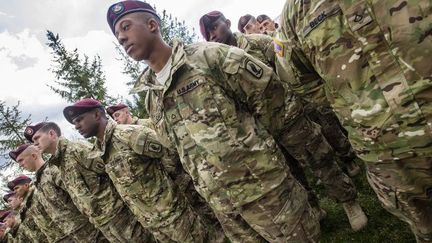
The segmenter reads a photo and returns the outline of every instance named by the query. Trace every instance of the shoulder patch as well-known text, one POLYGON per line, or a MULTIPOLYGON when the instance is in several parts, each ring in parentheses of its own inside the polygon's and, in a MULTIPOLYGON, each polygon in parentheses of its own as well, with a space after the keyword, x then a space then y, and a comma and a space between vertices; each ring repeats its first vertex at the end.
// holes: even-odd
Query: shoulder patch
POLYGON ((160 153, 162 151, 162 147, 161 145, 157 143, 149 142, 148 146, 147 147, 147 151, 149 152, 160 153))
POLYGON ((255 63, 251 60, 250 59, 246 59, 245 65, 245 69, 256 78, 259 79, 262 77, 263 73, 263 69, 259 65, 255 63))
POLYGON ((273 38, 274 48, 275 53, 279 56, 282 57, 284 56, 284 47, 283 42, 276 38, 273 38))

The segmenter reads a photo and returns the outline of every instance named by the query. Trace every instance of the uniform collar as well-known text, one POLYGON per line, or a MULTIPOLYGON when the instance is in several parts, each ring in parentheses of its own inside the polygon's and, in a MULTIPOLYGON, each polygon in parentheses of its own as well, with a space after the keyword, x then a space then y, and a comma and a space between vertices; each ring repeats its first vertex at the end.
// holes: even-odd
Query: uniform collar
POLYGON ((186 63, 186 54, 184 50, 184 44, 180 40, 174 39, 173 42, 172 54, 171 55, 172 62, 170 70, 170 75, 168 79, 164 85, 159 84, 156 80, 155 72, 149 68, 146 68, 135 84, 130 93, 133 94, 140 92, 151 90, 156 91, 161 91, 164 93, 168 90, 171 85, 172 78, 177 71, 181 67, 186 63))
POLYGON ((88 155, 88 158, 94 159, 95 158, 101 157, 105 154, 108 141, 110 141, 114 132, 115 128, 118 125, 113 120, 109 119, 108 120, 104 133, 104 139, 101 143, 96 139, 92 148, 88 155))
POLYGON ((248 52, 250 48, 250 45, 248 40, 245 35, 245 34, 237 32, 235 32, 234 34, 235 40, 236 38, 237 47, 244 50, 246 52, 248 52))

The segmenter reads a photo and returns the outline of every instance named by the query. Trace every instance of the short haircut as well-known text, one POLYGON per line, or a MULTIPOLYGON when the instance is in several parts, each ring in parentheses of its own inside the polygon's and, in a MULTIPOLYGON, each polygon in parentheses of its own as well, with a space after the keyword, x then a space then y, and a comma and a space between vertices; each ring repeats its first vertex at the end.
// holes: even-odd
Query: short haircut
POLYGON ((61 130, 60 128, 56 123, 52 122, 46 122, 46 124, 39 129, 39 131, 47 133, 46 132, 50 131, 48 130, 53 130, 57 135, 58 136, 60 137, 61 135, 61 130))
POLYGON ((158 24, 159 28, 161 28, 161 18, 160 20, 159 16, 157 16, 151 13, 145 12, 137 12, 143 15, 141 16, 143 16, 145 21, 147 21, 151 18, 153 18, 158 24))

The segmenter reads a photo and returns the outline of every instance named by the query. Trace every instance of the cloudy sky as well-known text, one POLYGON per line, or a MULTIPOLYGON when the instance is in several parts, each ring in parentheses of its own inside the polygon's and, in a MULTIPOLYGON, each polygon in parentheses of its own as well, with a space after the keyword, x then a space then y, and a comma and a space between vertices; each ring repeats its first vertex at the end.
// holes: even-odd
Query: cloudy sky
MULTIPOLYGON (((115 39, 106 23, 106 11, 109 6, 117 1, 109 0, 70 0, 66 1, 50 0, 15 0, 11 1, 0 0, 0 100, 6 101, 7 105, 13 105, 20 100, 22 111, 26 114, 31 114, 33 122, 37 122, 46 118, 51 121, 55 121, 61 126, 67 137, 73 138, 80 137, 64 119, 62 113, 63 107, 68 104, 46 86, 54 84, 55 79, 49 68, 53 65, 50 52, 45 44, 47 41, 45 35, 47 29, 59 34, 69 51, 76 48, 91 57, 97 54, 101 56, 106 77, 109 94, 127 96, 128 90, 125 83, 129 78, 121 74, 121 63, 115 59, 117 55, 114 48, 115 39)), ((256 16, 264 13, 272 17, 279 16, 284 0, 277 1, 239 0, 221 0, 217 1, 203 0, 185 0, 179 1, 167 0, 147 1, 156 6, 158 11, 164 10, 181 20, 185 20, 187 25, 199 32, 198 21, 201 15, 213 10, 220 10, 232 21, 234 32, 240 16, 248 13, 256 16)))

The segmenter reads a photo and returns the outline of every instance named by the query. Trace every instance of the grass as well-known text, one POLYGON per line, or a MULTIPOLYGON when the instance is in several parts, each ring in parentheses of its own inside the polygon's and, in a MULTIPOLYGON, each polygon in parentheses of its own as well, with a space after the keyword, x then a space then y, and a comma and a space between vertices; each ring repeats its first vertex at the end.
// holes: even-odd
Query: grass
MULTIPOLYGON (((323 187, 319 185, 314 187, 320 199, 321 207, 327 211, 328 215, 321 223, 321 242, 367 242, 388 242, 397 243, 401 242, 405 243, 416 242, 414 237, 406 223, 401 221, 382 208, 375 194, 367 182, 365 173, 363 168, 362 173, 358 175, 353 179, 358 191, 358 199, 369 219, 367 227, 358 232, 353 232, 350 227, 348 220, 341 205, 328 198, 323 187)), ((310 184, 315 185, 315 181, 312 179, 310 184)))

